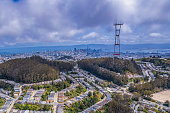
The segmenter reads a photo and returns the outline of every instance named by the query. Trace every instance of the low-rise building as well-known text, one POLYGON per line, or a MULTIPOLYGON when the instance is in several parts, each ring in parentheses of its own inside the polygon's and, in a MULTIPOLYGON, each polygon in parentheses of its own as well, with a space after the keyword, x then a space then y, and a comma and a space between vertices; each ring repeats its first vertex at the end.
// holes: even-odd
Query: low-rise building
POLYGON ((41 98, 41 97, 45 91, 45 89, 42 89, 38 90, 34 96, 33 95, 35 102, 35 103, 39 103, 39 102, 41 98))
POLYGON ((48 99, 47 102, 54 102, 55 91, 50 92, 50 95, 48 95, 48 99))
POLYGON ((14 97, 18 97, 21 89, 21 86, 18 84, 14 86, 14 97))
POLYGON ((62 92, 61 90, 58 94, 58 102, 63 102, 65 98, 63 90, 62 92))
POLYGON ((57 113, 64 113, 63 109, 64 105, 63 103, 59 103, 57 107, 57 113))

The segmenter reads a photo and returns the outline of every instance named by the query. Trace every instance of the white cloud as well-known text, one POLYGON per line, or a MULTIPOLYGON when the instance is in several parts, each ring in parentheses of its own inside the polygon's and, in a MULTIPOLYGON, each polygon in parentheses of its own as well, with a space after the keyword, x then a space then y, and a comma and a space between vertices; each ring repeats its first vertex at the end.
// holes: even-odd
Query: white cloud
POLYGON ((79 30, 75 29, 74 30, 70 30, 68 33, 69 36, 75 36, 76 34, 83 33, 83 30, 79 30))
POLYGON ((150 33, 149 35, 152 37, 160 37, 163 36, 159 33, 150 33))
POLYGON ((125 33, 132 33, 132 29, 126 24, 125 23, 122 27, 122 32, 125 33))
POLYGON ((9 45, 11 46, 17 44, 15 43, 10 42, 12 43, 7 42, 4 42, 4 44, 9 45))
POLYGON ((57 32, 51 32, 49 33, 48 33, 47 37, 47 41, 53 41, 60 40, 59 37, 59 33, 57 32))
POLYGON ((21 26, 18 20, 11 20, 7 25, 3 25, 0 29, 0 35, 14 35, 19 34, 23 31, 22 30, 21 26))
POLYGON ((88 34, 83 36, 82 39, 86 39, 98 37, 99 35, 99 34, 95 32, 92 32, 88 34))

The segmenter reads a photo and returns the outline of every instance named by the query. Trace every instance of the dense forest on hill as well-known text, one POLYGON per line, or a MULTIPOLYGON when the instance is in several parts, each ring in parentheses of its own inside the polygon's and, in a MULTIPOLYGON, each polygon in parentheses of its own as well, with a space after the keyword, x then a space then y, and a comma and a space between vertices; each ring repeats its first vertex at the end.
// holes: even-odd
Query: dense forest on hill
POLYGON ((60 71, 69 71, 73 69, 74 64, 68 62, 56 61, 49 61, 38 56, 32 56, 34 57, 26 58, 22 58, 10 60, 2 64, 0 64, 0 78, 3 78, 16 81, 17 82, 29 83, 45 81, 57 79, 60 71))
POLYGON ((67 62, 56 60, 58 61, 51 61, 44 59, 39 56, 33 56, 31 57, 30 58, 30 59, 38 62, 43 64, 47 64, 47 65, 52 67, 56 70, 58 70, 63 72, 64 71, 71 71, 73 68, 75 64, 73 63, 75 62, 67 62))
POLYGON ((79 67, 85 70, 90 72, 98 77, 109 81, 113 81, 115 84, 119 85, 123 85, 127 83, 128 82, 128 78, 125 76, 117 76, 116 72, 117 73, 125 74, 126 72, 130 72, 134 74, 142 74, 140 67, 134 62, 136 61, 129 60, 125 60, 117 58, 114 58, 114 61, 113 58, 96 58, 92 59, 86 59, 78 61, 78 63, 79 67))

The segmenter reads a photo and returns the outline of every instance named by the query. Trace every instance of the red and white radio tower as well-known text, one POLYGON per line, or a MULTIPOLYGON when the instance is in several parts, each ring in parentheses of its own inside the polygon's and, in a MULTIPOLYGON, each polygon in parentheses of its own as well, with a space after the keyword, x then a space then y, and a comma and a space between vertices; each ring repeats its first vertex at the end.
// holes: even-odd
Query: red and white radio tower
POLYGON ((120 37, 120 32, 121 26, 124 25, 119 23, 119 25, 117 22, 115 25, 114 23, 115 29, 115 38, 114 51, 114 56, 120 56, 120 38, 119 35, 120 37))

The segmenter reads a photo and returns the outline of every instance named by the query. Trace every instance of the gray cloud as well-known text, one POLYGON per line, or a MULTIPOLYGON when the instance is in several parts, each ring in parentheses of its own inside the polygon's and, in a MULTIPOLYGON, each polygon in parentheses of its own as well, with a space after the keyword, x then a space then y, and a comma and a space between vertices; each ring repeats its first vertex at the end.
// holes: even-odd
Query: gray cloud
MULTIPOLYGON (((140 42, 142 34, 140 32, 148 34, 153 33, 159 31, 162 26, 168 25, 170 24, 170 12, 169 14, 170 6, 170 0, 147 0, 149 1, 141 0, 47 0, 19 0, 19 2, 14 2, 11 0, 0 0, 0 45, 10 45, 18 43, 28 43, 51 42, 79 42, 84 41, 83 37, 92 32, 96 32, 101 39, 110 37, 110 39, 105 40, 113 40, 110 36, 95 31, 96 28, 100 28, 103 32, 104 31, 112 33, 113 28, 111 28, 112 24, 116 21, 121 21, 125 23, 123 30, 123 36, 122 40, 129 36, 135 37, 131 41, 135 43, 140 42)), ((164 33, 167 34, 169 28, 170 27, 166 26, 164 33)), ((89 39, 91 43, 96 41, 94 40, 89 39)), ((149 35, 145 35, 145 37, 149 37, 149 35)), ((127 41, 121 41, 125 43, 127 41)))

